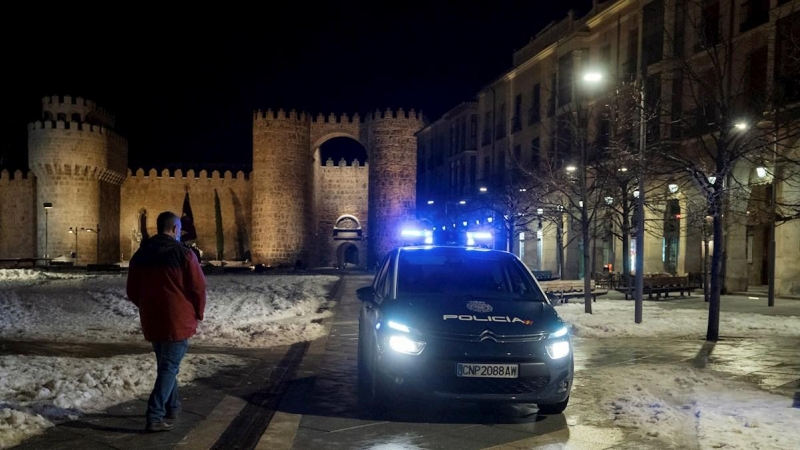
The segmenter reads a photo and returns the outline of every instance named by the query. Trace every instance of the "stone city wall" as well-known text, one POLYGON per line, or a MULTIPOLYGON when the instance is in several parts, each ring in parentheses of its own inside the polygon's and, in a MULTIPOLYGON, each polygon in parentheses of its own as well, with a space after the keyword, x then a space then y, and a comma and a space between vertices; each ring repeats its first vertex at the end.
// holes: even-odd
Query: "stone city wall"
POLYGON ((25 177, 22 172, 18 170, 13 175, 4 169, 0 174, 0 258, 27 258, 36 257, 36 212, 35 208, 36 196, 36 179, 30 171, 25 177))
POLYGON ((228 170, 221 177, 218 171, 212 171, 210 178, 204 169, 197 174, 191 169, 184 175, 180 169, 171 174, 167 169, 159 173, 153 168, 146 175, 143 169, 138 169, 134 175, 130 173, 122 186, 120 220, 120 251, 124 260, 128 260, 139 244, 137 233, 142 230, 141 225, 145 224, 146 236, 152 236, 157 233, 156 220, 160 213, 168 210, 181 215, 185 195, 188 191, 197 237, 196 244, 203 252, 203 260, 216 260, 217 243, 215 205, 215 190, 219 197, 224 243, 223 258, 227 260, 242 260, 251 258, 251 182, 240 170, 235 176, 228 170))

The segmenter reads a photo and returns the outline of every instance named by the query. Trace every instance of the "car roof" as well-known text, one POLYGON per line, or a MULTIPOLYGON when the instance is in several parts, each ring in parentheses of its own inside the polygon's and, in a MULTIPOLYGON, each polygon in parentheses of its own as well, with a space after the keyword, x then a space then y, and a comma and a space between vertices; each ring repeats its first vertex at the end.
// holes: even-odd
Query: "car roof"
POLYGON ((510 257, 514 256, 513 254, 503 250, 490 249, 477 247, 456 246, 438 245, 423 245, 421 246, 406 246, 398 248, 399 252, 407 252, 405 251, 414 252, 437 252, 460 253, 464 253, 468 252, 510 257))

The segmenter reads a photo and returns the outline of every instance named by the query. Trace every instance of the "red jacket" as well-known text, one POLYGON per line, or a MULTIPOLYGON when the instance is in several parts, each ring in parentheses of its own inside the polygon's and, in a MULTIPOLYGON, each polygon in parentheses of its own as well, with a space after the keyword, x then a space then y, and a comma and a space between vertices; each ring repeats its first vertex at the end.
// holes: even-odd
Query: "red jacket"
POLYGON ((198 321, 203 320, 206 300, 206 280, 196 256, 190 248, 166 234, 159 234, 144 241, 129 263, 127 283, 127 296, 138 307, 143 334, 147 341, 178 341, 187 339, 195 334, 198 321))

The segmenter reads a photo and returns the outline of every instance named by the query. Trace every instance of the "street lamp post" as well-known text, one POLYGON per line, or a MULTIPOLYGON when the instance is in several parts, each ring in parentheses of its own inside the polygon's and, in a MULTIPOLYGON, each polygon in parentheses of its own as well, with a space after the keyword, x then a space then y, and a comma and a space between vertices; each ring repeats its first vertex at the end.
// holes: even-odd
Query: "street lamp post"
POLYGON ((96 237, 96 264, 99 264, 100 246, 100 239, 99 234, 100 230, 99 225, 98 223, 95 229, 89 228, 81 228, 82 231, 91 232, 91 233, 95 233, 96 237))
POLYGON ((53 207, 52 203, 48 202, 44 202, 43 207, 45 211, 45 250, 44 254, 45 260, 45 264, 49 266, 49 250, 48 239, 49 235, 48 220, 48 214, 49 210, 53 207))

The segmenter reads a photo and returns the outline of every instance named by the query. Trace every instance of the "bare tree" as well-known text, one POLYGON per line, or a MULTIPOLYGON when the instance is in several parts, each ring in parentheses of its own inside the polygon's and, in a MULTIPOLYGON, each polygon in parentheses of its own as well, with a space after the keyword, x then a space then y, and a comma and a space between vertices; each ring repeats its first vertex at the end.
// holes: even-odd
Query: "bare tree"
MULTIPOLYGON (((741 23, 734 23, 740 16, 731 9, 730 14, 720 13, 720 2, 685 0, 676 2, 675 27, 665 30, 673 53, 667 57, 672 73, 662 78, 671 83, 673 101, 665 125, 675 145, 659 153, 660 159, 650 164, 668 164, 678 178, 693 182, 711 224, 713 247, 710 274, 708 341, 716 341, 719 337, 720 296, 722 292, 726 250, 731 244, 725 241, 725 228, 745 220, 746 212, 735 206, 749 197, 750 185, 749 174, 743 175, 739 169, 743 166, 769 168, 773 189, 778 178, 795 183, 798 162, 788 150, 798 137, 798 109, 793 107, 800 98, 795 41, 800 35, 800 20, 796 14, 781 18, 771 18, 776 26, 755 27, 770 20, 768 8, 765 18, 747 16, 741 23), (770 46, 775 49, 774 76, 768 79, 770 46), (748 34, 736 34, 735 26, 753 28, 748 34)), ((772 217, 777 207, 774 203, 766 206, 772 217)), ((794 209, 788 200, 782 210, 794 209)), ((732 9, 737 2, 730 2, 732 9)))

